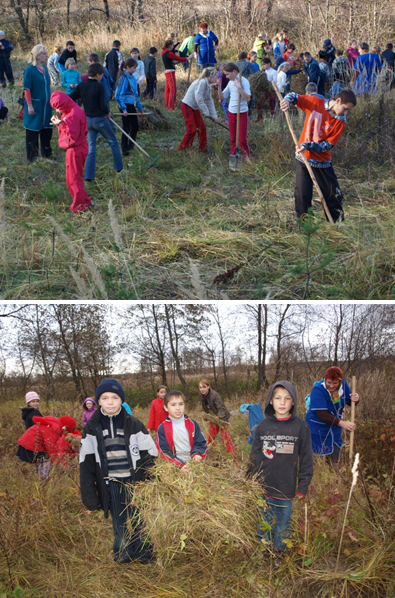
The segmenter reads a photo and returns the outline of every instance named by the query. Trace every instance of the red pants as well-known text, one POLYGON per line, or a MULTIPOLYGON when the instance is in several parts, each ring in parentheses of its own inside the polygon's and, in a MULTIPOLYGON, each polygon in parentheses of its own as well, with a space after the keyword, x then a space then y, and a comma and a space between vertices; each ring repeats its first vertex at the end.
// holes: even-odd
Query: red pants
POLYGON ((227 451, 233 455, 235 455, 235 451, 231 440, 229 434, 228 430, 221 428, 216 424, 210 423, 209 427, 208 440, 208 446, 212 442, 217 435, 221 429, 221 435, 225 446, 227 451))
POLYGON ((169 111, 173 111, 176 101, 176 82, 175 71, 171 71, 169 72, 165 72, 166 85, 165 86, 165 103, 169 111))
POLYGON ((207 141, 206 126, 199 110, 194 110, 189 106, 182 102, 181 105, 182 113, 184 117, 187 131, 178 148, 180 150, 191 147, 193 143, 196 133, 198 133, 199 141, 199 150, 204 152, 207 148, 207 141))
POLYGON ((66 150, 66 183, 69 191, 73 199, 70 209, 73 212, 85 211, 87 206, 91 205, 91 200, 84 187, 83 173, 86 159, 88 152, 88 147, 82 146, 74 148, 70 148, 66 150))
MULTIPOLYGON (((243 157, 249 157, 250 152, 247 140, 248 116, 248 112, 240 113, 240 121, 239 134, 240 146, 243 157)), ((228 115, 228 120, 230 135, 231 151, 231 155, 236 155, 236 136, 237 118, 237 114, 229 112, 228 115)))

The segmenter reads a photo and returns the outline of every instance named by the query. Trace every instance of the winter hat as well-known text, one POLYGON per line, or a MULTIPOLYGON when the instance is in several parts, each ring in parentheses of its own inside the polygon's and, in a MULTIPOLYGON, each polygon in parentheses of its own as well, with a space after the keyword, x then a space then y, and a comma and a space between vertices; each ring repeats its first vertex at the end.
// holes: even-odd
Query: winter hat
POLYGON ((331 39, 327 39, 325 40, 324 40, 323 44, 323 48, 329 48, 332 44, 331 39))
MULTIPOLYGON (((28 392, 25 397, 26 401, 26 405, 27 404, 31 401, 36 400, 40 400, 40 398, 38 394, 36 392, 32 391, 30 392, 28 392)), ((1 35, 1 31, 0 33, 1 35)))
POLYGON ((67 432, 72 434, 75 430, 77 425, 75 419, 69 416, 61 416, 60 419, 62 426, 62 428, 66 428, 67 432))
POLYGON ((123 403, 125 400, 125 394, 122 386, 119 381, 113 378, 108 378, 101 381, 96 390, 95 397, 97 403, 102 394, 106 392, 110 392, 115 393, 121 397, 123 403))
POLYGON ((4 31, 0 31, 0 37, 3 36, 5 36, 5 32, 4 31))

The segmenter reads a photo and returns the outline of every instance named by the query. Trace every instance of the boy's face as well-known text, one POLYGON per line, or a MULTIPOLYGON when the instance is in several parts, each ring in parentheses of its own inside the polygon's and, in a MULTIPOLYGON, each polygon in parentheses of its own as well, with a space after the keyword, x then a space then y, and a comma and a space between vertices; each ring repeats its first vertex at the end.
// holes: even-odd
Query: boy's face
POLYGON ((279 386, 275 388, 270 404, 273 406, 276 418, 286 418, 290 413, 291 409, 293 405, 293 401, 292 397, 288 391, 283 387, 279 386))
POLYGON ((98 403, 102 410, 104 414, 109 415, 113 415, 118 412, 121 407, 122 403, 121 397, 115 393, 110 392, 106 392, 101 395, 98 401, 98 403))
POLYGON ((85 405, 87 409, 87 410, 91 410, 92 409, 94 404, 93 403, 92 401, 89 401, 85 403, 85 405))
POLYGON ((251 54, 250 57, 250 61, 252 62, 256 62, 257 58, 257 54, 251 54))
POLYGON ((337 98, 334 105, 332 109, 335 113, 338 116, 343 115, 347 115, 349 111, 353 109, 354 108, 354 104, 350 103, 341 103, 341 98, 337 98))
POLYGON ((167 405, 163 408, 168 412, 170 417, 174 419, 179 419, 183 417, 185 409, 185 405, 184 400, 182 396, 172 396, 167 405))
POLYGON ((304 60, 308 65, 311 62, 312 58, 311 56, 304 56, 304 60))
POLYGON ((74 51, 75 47, 72 45, 67 45, 67 49, 70 53, 74 51))
POLYGON ((262 66, 263 70, 269 70, 271 68, 271 64, 269 63, 262 63, 262 66))
POLYGON ((158 392, 158 397, 162 399, 163 399, 167 392, 168 391, 164 388, 160 388, 158 392))
POLYGON ((334 392, 340 389, 341 381, 338 379, 326 379, 325 381, 325 385, 328 391, 330 392, 334 392))
POLYGON ((199 386, 199 390, 204 396, 209 393, 210 388, 209 386, 203 383, 200 383, 199 386))
POLYGON ((39 399, 35 399, 30 401, 29 400, 28 406, 37 409, 39 407, 40 401, 39 399))

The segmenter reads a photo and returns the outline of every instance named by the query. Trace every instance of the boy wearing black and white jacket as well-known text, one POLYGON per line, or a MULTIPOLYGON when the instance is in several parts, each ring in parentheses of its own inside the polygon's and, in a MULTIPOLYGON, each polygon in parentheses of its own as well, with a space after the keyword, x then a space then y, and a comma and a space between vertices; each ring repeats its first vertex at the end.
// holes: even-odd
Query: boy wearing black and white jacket
POLYGON ((102 380, 96 390, 95 398, 99 407, 85 426, 80 451, 80 485, 83 504, 91 511, 103 509, 106 518, 111 511, 114 534, 114 560, 118 562, 128 562, 136 558, 145 563, 152 560, 152 547, 141 534, 141 525, 137 524, 136 509, 130 506, 131 498, 131 484, 145 479, 147 472, 158 452, 152 439, 142 422, 127 413, 122 404, 125 400, 124 390, 118 380, 109 378, 102 380), (133 534, 131 538, 127 536, 127 522, 132 518, 133 534))
MULTIPOLYGON (((296 416, 297 397, 295 389, 289 381, 280 381, 271 386, 267 399, 264 413, 265 417, 257 426, 252 447, 248 470, 248 474, 256 474, 263 487, 267 505, 262 516, 271 527, 274 549, 280 552, 285 551, 286 547, 284 541, 290 534, 290 525, 292 510, 292 504, 295 494, 302 499, 306 494, 313 475, 313 456, 310 432, 306 422, 296 416)), ((259 535, 263 537, 262 531, 259 535)))

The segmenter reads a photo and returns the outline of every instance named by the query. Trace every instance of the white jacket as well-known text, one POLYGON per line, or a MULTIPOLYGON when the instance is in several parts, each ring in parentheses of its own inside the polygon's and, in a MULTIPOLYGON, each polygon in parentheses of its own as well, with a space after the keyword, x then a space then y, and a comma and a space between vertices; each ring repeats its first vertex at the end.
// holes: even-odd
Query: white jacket
POLYGON ((211 117, 215 119, 218 118, 212 96, 212 90, 207 78, 204 78, 200 80, 198 79, 192 83, 182 101, 184 103, 194 110, 200 110, 204 116, 211 117))

